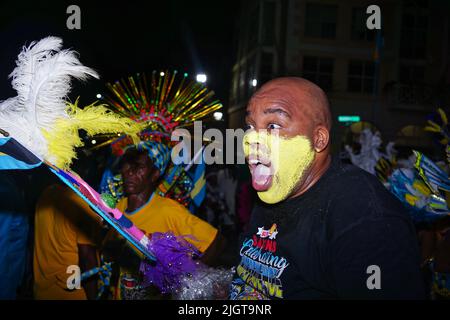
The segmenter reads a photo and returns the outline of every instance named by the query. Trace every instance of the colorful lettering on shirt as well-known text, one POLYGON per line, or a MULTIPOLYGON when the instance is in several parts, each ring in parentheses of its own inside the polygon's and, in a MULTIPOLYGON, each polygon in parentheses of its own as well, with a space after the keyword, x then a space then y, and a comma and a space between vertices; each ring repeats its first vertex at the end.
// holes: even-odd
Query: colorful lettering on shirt
POLYGON ((289 265, 287 259, 276 254, 277 250, 277 244, 276 237, 278 233, 276 224, 273 224, 271 228, 267 230, 263 227, 259 227, 257 232, 250 237, 245 239, 240 250, 241 261, 236 270, 238 278, 233 281, 232 285, 230 298, 239 300, 256 298, 260 299, 283 298, 283 287, 280 277, 289 265))

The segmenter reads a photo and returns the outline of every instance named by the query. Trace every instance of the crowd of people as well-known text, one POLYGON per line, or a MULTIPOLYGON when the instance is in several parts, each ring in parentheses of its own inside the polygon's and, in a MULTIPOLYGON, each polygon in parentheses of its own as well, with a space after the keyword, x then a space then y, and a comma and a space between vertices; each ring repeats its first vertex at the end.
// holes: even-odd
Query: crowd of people
MULTIPOLYGON (((37 148, 31 138, 10 123, 15 115, 30 122, 27 109, 42 111, 54 95, 55 82, 44 91, 48 99, 35 99, 31 107, 18 99, 0 105, 0 156, 0 169, 29 169, 0 171, 0 239, 2 247, 0 258, 0 299, 220 299, 247 300, 292 299, 443 299, 450 297, 450 221, 448 205, 450 186, 447 172, 421 153, 414 150, 409 167, 395 157, 392 144, 383 154, 379 132, 362 132, 359 151, 346 147, 347 159, 332 155, 330 137, 332 117, 327 97, 321 88, 306 79, 291 77, 276 78, 262 85, 248 101, 245 136, 242 143, 247 165, 209 167, 202 164, 182 166, 174 164, 170 156, 173 145, 169 134, 180 125, 186 126, 220 108, 220 103, 212 100, 200 83, 170 91, 176 75, 153 75, 150 82, 140 76, 110 85, 115 96, 109 101, 110 111, 91 106, 82 110, 71 104, 67 110, 61 97, 54 104, 63 103, 61 118, 77 121, 78 130, 87 122, 111 121, 114 125, 99 126, 112 137, 103 144, 108 149, 106 157, 91 149, 86 158, 76 129, 66 133, 67 141, 52 141, 48 134, 54 126, 62 136, 69 125, 58 118, 35 123, 32 133, 42 133, 42 141, 48 142, 48 149, 37 148), (79 160, 70 167, 74 147, 80 147, 79 160), (11 149, 12 136, 23 148, 11 149), (28 150, 37 157, 18 157, 28 150), (69 149, 63 149, 60 144, 73 142, 69 149), (34 160, 32 168, 23 163, 34 160)), ((30 50, 44 50, 31 75, 39 74, 39 64, 64 55, 57 40, 44 41, 24 49, 23 60, 37 55, 26 55, 30 50)), ((447 138, 446 113, 439 111, 441 122, 429 121, 430 130, 447 138)), ((70 60, 71 70, 64 80, 87 71, 83 65, 70 60)), ((61 67, 53 81, 60 81, 65 69, 61 67)), ((59 98, 69 89, 57 87, 59 98)), ((441 140, 448 150, 448 139, 441 140)))

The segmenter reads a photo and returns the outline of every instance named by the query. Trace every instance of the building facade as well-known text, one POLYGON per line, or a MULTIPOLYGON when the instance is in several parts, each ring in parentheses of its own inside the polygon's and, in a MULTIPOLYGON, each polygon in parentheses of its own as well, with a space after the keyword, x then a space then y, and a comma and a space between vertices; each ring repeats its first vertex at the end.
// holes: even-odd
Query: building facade
MULTIPOLYGON (((449 70, 450 52, 450 1, 434 0, 382 0, 378 1, 352 0, 343 1, 333 0, 248 0, 243 2, 236 30, 238 51, 236 62, 233 67, 228 113, 228 123, 231 128, 243 127, 245 117, 245 108, 251 94, 266 81, 278 76, 300 76, 317 83, 328 95, 333 114, 333 124, 332 137, 337 149, 350 123, 339 121, 339 116, 352 116, 371 123, 381 131, 385 140, 395 140, 406 126, 423 126, 426 115, 438 107, 450 106, 450 74, 449 70), (366 22, 370 14, 366 13, 367 6, 377 4, 381 10, 381 31, 367 29, 366 22)), ((411 137, 411 144, 421 144, 419 133, 417 137, 411 137)))

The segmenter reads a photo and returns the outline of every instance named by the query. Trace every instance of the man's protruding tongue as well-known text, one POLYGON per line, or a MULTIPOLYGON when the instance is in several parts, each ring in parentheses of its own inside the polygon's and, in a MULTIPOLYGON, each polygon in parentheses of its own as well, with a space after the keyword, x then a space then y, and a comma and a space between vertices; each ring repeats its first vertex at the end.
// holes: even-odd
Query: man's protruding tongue
POLYGON ((265 191, 270 188, 272 181, 272 173, 270 167, 269 167, 261 163, 251 168, 252 180, 252 184, 254 189, 259 192, 261 191, 265 191))
POLYGON ((273 171, 271 166, 270 151, 266 144, 258 142, 254 142, 250 144, 248 159, 249 168, 252 176, 252 184, 254 189, 258 192, 266 191, 270 188, 272 183, 273 171))

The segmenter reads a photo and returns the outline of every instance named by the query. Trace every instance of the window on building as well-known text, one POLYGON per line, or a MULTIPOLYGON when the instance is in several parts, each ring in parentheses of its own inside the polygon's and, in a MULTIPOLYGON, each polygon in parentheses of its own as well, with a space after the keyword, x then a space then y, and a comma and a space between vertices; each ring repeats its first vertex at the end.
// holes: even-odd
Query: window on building
POLYGON ((303 61, 303 77, 311 81, 316 84, 324 90, 328 91, 332 89, 332 80, 333 76, 334 62, 332 58, 328 58, 308 56, 304 56, 303 61))
POLYGON ((400 68, 399 72, 399 76, 400 82, 405 83, 423 83, 425 79, 424 74, 425 76, 425 67, 423 66, 411 65, 401 65, 400 68))
POLYGON ((419 6, 415 8, 405 8, 404 13, 402 16, 401 36, 400 51, 401 58, 416 59, 421 59, 426 58, 428 23, 428 18, 427 11, 419 6))
POLYGON ((368 61, 350 60, 348 68, 348 91, 352 92, 371 93, 374 87, 375 69, 374 62, 368 61))
POLYGON ((351 31, 351 39, 355 41, 373 41, 375 38, 375 30, 371 30, 367 28, 366 23, 368 16, 366 12, 366 8, 360 7, 352 8, 351 31))
POLYGON ((306 3, 305 28, 305 36, 323 38, 330 39, 334 39, 336 35, 337 15, 337 5, 306 3))

